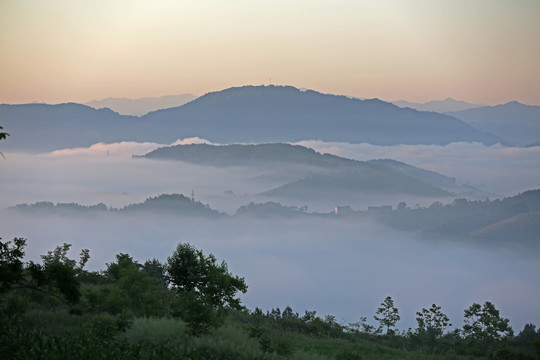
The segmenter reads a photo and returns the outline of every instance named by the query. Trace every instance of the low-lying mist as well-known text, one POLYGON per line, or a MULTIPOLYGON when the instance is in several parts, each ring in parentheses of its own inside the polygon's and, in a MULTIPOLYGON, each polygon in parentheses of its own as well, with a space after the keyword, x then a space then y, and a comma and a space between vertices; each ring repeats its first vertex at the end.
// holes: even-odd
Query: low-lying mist
POLYGON ((456 178, 459 182, 478 187, 494 196, 511 195, 531 189, 540 187, 540 146, 526 148, 512 147, 507 147, 499 145, 486 146, 479 143, 452 143, 445 146, 433 145, 405 145, 383 146, 363 144, 336 143, 311 140, 298 142, 297 144, 312 148, 320 153, 327 153, 358 160, 367 160, 385 158, 393 159, 456 178))
POLYGON ((179 242, 187 242, 227 262, 232 273, 245 277, 250 289, 242 298, 248 308, 260 307, 266 310, 289 305, 302 314, 304 310, 315 310, 320 314, 333 314, 342 322, 356 322, 360 316, 372 317, 381 301, 388 295, 393 297, 401 313, 400 329, 415 327, 415 312, 434 303, 441 306, 450 317, 453 324, 459 326, 463 317, 463 310, 475 302, 492 301, 519 331, 526 322, 538 323, 540 312, 537 305, 540 301, 540 285, 537 280, 540 269, 539 259, 531 259, 502 250, 484 249, 459 243, 419 240, 410 234, 393 231, 376 224, 367 219, 354 221, 342 219, 259 219, 229 218, 213 220, 187 217, 154 216, 150 214, 124 215, 116 213, 106 213, 87 216, 37 216, 14 212, 3 212, 2 236, 7 239, 20 235, 28 239, 27 259, 38 260, 40 255, 65 242, 73 244, 73 258, 83 248, 90 248, 91 258, 87 267, 92 270, 104 269, 106 263, 113 261, 115 253, 128 253, 141 262, 155 257, 164 262, 179 242))
MULTIPOLYGON (((315 310, 320 314, 333 314, 342 322, 356 322, 361 315, 371 319, 382 300, 389 295, 393 297, 402 317, 397 326, 402 329, 415 326, 415 312, 434 303, 449 315, 454 325, 460 326, 464 310, 474 302, 492 301, 519 331, 526 322, 540 324, 540 282, 540 262, 536 259, 502 249, 483 248, 462 243, 421 239, 412 234, 391 230, 368 219, 259 219, 237 218, 209 219, 106 212, 85 217, 77 216, 39 215, 3 210, 16 204, 46 201, 91 205, 101 203, 117 208, 163 193, 181 193, 189 196, 193 190, 197 200, 210 205, 214 209, 232 214, 241 206, 253 201, 258 202, 272 200, 256 195, 284 183, 279 180, 256 180, 262 175, 261 170, 241 167, 229 168, 208 167, 171 161, 156 161, 130 157, 157 148, 159 144, 120 143, 116 144, 99 144, 87 149, 70 149, 42 155, 5 153, 6 160, 0 159, 0 236, 4 241, 20 236, 28 239, 27 260, 38 260, 40 255, 65 242, 73 244, 73 258, 83 248, 90 249, 91 259, 87 266, 92 270, 104 269, 117 253, 128 253, 141 262, 155 257, 164 262, 179 242, 188 242, 228 263, 230 271, 245 278, 250 290, 243 297, 244 304, 252 309, 257 306, 266 310, 289 305, 296 311, 315 310)), ((307 141, 300 143, 320 151, 357 159, 391 158, 436 171, 483 188, 487 192, 509 196, 528 189, 540 187, 540 147, 520 148, 487 147, 479 144, 452 144, 445 146, 379 146, 307 141)), ((401 197, 380 197, 369 195, 363 200, 347 204, 357 209, 370 205, 395 205, 403 200, 410 204, 428 205, 436 199, 401 197)), ((290 205, 309 205, 310 211, 331 212, 336 203, 314 199, 306 203, 281 202, 290 205)))

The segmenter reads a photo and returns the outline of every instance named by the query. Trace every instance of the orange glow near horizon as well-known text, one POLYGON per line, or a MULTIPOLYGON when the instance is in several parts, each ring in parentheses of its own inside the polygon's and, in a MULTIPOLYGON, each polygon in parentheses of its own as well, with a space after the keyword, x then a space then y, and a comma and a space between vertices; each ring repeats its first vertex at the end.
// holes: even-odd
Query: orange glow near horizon
POLYGON ((450 97, 475 103, 496 104, 516 100, 524 103, 540 105, 540 2, 527 0, 509 2, 497 0, 462 1, 450 2, 440 0, 380 1, 325 0, 275 1, 156 1, 79 1, 5 0, 0 3, 0 103, 89 101, 109 97, 125 97, 132 98, 187 93, 198 95, 234 86, 268 84, 270 77, 273 83, 313 89, 317 91, 390 101, 400 99, 422 102, 450 97))

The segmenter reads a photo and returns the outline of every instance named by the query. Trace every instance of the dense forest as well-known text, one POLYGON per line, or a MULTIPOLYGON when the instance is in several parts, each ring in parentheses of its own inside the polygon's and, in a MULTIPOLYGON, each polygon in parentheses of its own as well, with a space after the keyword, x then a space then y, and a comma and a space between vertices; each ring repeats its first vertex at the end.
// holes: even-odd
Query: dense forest
POLYGON ((433 304, 416 312, 416 329, 399 330, 396 326, 401 316, 391 296, 385 297, 373 317, 361 317, 357 323, 340 324, 333 315, 318 316, 316 310, 306 310, 302 316, 289 307, 268 310, 244 308, 237 295, 248 290, 245 279, 230 273, 225 261, 220 261, 187 243, 180 243, 167 260, 149 259, 140 264, 128 254, 121 253, 101 271, 87 271, 85 266, 90 257, 89 250, 82 250, 78 261, 68 255, 71 245, 64 244, 41 256, 41 262, 24 262, 26 239, 16 238, 11 241, 0 242, 0 355, 9 359, 215 359, 473 359, 540 359, 540 329, 529 323, 522 330, 514 332, 492 302, 474 303, 464 311, 463 328, 454 328, 441 307, 433 304))

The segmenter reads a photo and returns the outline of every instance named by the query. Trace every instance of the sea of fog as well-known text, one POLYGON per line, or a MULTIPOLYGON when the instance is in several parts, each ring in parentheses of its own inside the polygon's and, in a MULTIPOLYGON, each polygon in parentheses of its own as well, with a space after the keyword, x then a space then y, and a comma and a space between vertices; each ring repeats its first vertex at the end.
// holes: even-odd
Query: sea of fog
MULTIPOLYGON (((243 168, 226 169, 191 165, 186 163, 132 158, 131 154, 144 154, 160 145, 150 143, 120 143, 116 144, 97 144, 89 148, 62 150, 47 154, 4 153, 6 159, 0 159, 0 236, 5 240, 20 236, 28 239, 27 260, 38 260, 40 255, 65 242, 73 244, 73 258, 83 248, 90 249, 91 259, 87 267, 92 270, 104 269, 117 253, 128 253, 141 262, 154 257, 164 262, 179 242, 188 242, 228 263, 230 271, 245 278, 250 290, 242 297, 244 304, 252 309, 257 306, 267 310, 288 305, 301 314, 306 310, 316 310, 319 315, 333 314, 343 323, 356 322, 362 315, 371 318, 386 295, 393 297, 402 317, 397 327, 404 329, 415 326, 415 312, 434 303, 441 306, 455 325, 461 326, 463 310, 475 302, 492 301, 518 332, 528 322, 540 325, 540 308, 539 259, 501 249, 475 247, 466 244, 422 239, 411 233, 396 232, 369 220, 317 219, 262 219, 228 218, 218 220, 161 216, 149 214, 126 215, 107 213, 85 216, 33 215, 4 210, 13 205, 40 201, 71 202, 90 205, 102 202, 110 206, 119 207, 164 193, 195 193, 196 198, 215 209, 232 214, 235 209, 252 201, 268 201, 257 194, 279 184, 256 181, 261 171, 243 168)), ((508 196, 540 186, 540 147, 522 149, 459 143, 445 146, 382 146, 305 141, 300 143, 320 151, 357 159, 391 158, 455 177, 459 181, 482 187, 488 192, 508 196)), ((312 205, 330 211, 333 203, 312 205)), ((385 203, 397 204, 400 199, 384 199, 385 203)), ((201 141, 193 138, 184 142, 201 141)))

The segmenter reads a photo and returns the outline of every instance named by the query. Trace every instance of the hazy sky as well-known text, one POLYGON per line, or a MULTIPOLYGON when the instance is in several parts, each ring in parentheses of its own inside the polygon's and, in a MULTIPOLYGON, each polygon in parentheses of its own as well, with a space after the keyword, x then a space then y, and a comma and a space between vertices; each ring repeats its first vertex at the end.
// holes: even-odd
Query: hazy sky
POLYGON ((540 0, 501 1, 497 0, 455 1, 433 0, 404 0, 363 1, 358 0, 238 1, 206 0, 164 1, 0 0, 0 103, 87 101, 107 97, 138 97, 185 93, 199 95, 233 86, 275 83, 311 88, 319 91, 388 100, 403 99, 420 102, 451 97, 479 103, 493 104, 516 100, 530 104, 540 104, 540 0))

